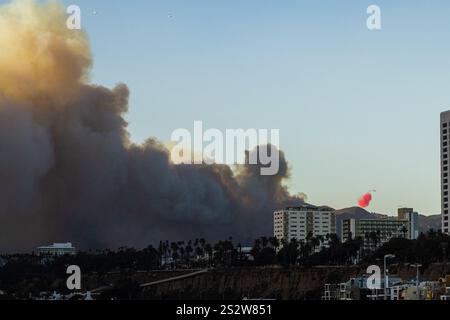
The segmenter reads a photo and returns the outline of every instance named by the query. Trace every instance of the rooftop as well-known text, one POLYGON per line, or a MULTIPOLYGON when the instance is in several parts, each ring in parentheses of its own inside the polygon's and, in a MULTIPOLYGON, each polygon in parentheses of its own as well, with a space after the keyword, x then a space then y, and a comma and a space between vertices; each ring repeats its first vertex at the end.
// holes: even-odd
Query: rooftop
POLYGON ((51 245, 47 246, 41 246, 37 248, 39 249, 70 249, 75 248, 71 245, 73 244, 69 242, 70 243, 55 243, 51 245))
POLYGON ((305 204, 298 206, 294 206, 286 207, 286 210, 307 210, 324 211, 336 211, 332 208, 327 206, 317 206, 305 203, 305 204))

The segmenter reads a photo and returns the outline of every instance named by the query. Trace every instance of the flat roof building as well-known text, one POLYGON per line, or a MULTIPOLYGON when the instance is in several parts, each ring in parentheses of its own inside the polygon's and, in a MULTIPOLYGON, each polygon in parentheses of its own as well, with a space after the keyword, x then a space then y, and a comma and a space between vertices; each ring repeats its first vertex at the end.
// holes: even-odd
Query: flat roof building
POLYGON ((305 241, 308 235, 315 237, 330 235, 336 233, 336 219, 334 210, 328 207, 320 207, 309 205, 305 205, 297 207, 289 207, 285 209, 274 212, 274 236, 280 241, 284 240, 288 242, 294 238, 299 241, 305 241))
POLYGON ((364 239, 364 247, 370 249, 374 249, 389 241, 391 238, 404 238, 412 240, 417 239, 419 235, 418 224, 418 213, 411 208, 400 208, 398 211, 398 217, 388 217, 377 219, 345 219, 342 223, 342 233, 341 238, 343 242, 347 241, 351 238, 354 239, 358 237, 364 239))
POLYGON ((36 251, 37 255, 42 256, 56 256, 69 255, 73 255, 77 252, 76 251, 75 247, 73 247, 72 243, 54 243, 54 244, 47 246, 43 246, 36 248, 36 251))

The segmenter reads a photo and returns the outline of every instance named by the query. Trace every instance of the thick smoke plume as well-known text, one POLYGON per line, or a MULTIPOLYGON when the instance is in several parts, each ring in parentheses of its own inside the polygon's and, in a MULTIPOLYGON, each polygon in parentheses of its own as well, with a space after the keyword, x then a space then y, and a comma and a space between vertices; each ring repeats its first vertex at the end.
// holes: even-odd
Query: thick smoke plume
POLYGON ((64 8, 56 2, 41 4, 31 0, 14 2, 0 8, 0 250, 29 250, 36 245, 60 241, 71 241, 81 248, 115 247, 125 245, 141 247, 162 239, 178 240, 203 236, 211 241, 230 236, 243 242, 272 232, 272 210, 282 206, 299 204, 303 199, 290 195, 281 182, 289 176, 284 154, 280 154, 280 170, 277 176, 261 176, 258 166, 244 166, 235 171, 226 165, 199 166, 171 164, 168 149, 158 142, 150 139, 144 145, 135 145, 130 141, 124 116, 128 109, 129 89, 121 83, 111 90, 88 82, 91 59, 89 44, 84 32, 65 28, 66 16, 64 8))

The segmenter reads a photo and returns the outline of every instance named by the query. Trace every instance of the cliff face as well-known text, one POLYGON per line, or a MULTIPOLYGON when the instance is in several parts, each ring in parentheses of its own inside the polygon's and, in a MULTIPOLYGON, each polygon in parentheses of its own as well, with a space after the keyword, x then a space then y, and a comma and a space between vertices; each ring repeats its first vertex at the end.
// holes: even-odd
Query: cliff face
MULTIPOLYGON (((226 299, 239 300, 244 298, 255 299, 300 300, 320 300, 325 283, 347 282, 350 278, 366 273, 366 268, 361 266, 343 267, 329 267, 297 268, 242 268, 214 270, 195 277, 161 284, 145 288, 143 292, 143 299, 169 299, 218 300, 226 299)), ((450 274, 450 265, 434 264, 421 271, 421 279, 436 281, 446 274, 450 274)), ((389 268, 393 273, 398 274, 403 280, 415 279, 416 269, 407 265, 394 265, 389 268)))
MULTIPOLYGON (((440 277, 441 278, 447 276, 445 275, 450 275, 450 264, 438 263, 434 263, 429 266, 425 269, 421 268, 420 271, 420 280, 438 281, 440 277)), ((393 267, 389 269, 403 279, 416 279, 416 268, 410 265, 402 265, 393 267)))
POLYGON ((359 267, 341 267, 335 268, 331 267, 323 268, 317 267, 308 269, 296 268, 285 269, 281 268, 242 268, 222 270, 214 270, 196 277, 162 284, 146 288, 143 293, 144 299, 184 299, 188 297, 195 300, 200 299, 235 299, 239 300, 245 297, 251 299, 259 298, 268 299, 292 299, 296 300, 309 299, 320 299, 324 283, 337 283, 358 275, 359 267))

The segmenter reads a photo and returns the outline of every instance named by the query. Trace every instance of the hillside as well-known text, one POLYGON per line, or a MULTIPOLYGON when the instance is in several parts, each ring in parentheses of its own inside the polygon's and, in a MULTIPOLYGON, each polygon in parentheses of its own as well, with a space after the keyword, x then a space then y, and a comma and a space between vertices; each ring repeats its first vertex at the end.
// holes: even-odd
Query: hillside
MULTIPOLYGON (((255 299, 302 300, 320 300, 326 283, 339 283, 347 281, 351 278, 366 273, 366 266, 318 266, 309 268, 301 267, 282 268, 278 267, 256 267, 220 269, 214 269, 197 276, 176 281, 161 283, 146 287, 140 296, 144 300, 174 300, 181 299, 202 300, 207 299, 220 300, 224 299, 239 300, 244 298, 255 299)), ((450 264, 431 264, 422 271, 422 279, 434 281, 450 272, 450 264)), ((389 270, 405 279, 415 279, 416 269, 406 264, 395 264, 389 270)))

